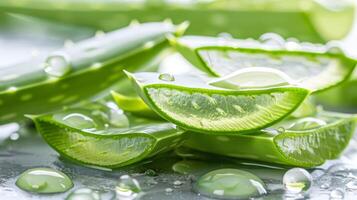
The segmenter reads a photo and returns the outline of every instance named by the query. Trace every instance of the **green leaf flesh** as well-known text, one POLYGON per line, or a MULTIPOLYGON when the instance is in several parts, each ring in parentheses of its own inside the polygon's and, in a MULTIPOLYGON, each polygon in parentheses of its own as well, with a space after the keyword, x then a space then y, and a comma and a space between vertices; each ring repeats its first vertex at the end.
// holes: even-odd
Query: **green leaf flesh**
POLYGON ((163 118, 186 129, 199 132, 217 134, 223 134, 228 133, 237 134, 249 132, 267 127, 281 120, 295 110, 309 94, 308 90, 301 88, 292 86, 258 89, 234 90, 217 87, 209 85, 205 79, 197 76, 184 75, 176 76, 174 81, 169 81, 159 80, 159 73, 137 73, 133 74, 127 73, 129 77, 137 87, 138 92, 147 105, 163 118))
MULTIPOLYGON (((185 131, 177 129, 176 126, 170 123, 154 121, 135 117, 122 114, 125 120, 129 118, 129 124, 123 123, 122 127, 111 124, 105 116, 102 107, 87 105, 86 108, 71 108, 61 112, 31 117, 35 123, 37 129, 47 143, 63 157, 68 159, 85 165, 112 168, 120 167, 132 164, 170 150, 182 144, 185 131)), ((116 123, 120 123, 117 119, 116 123)))
POLYGON ((356 118, 352 115, 344 115, 330 113, 326 114, 322 114, 316 118, 323 119, 328 123, 326 125, 304 130, 289 130, 287 126, 291 121, 275 125, 279 129, 285 130, 281 133, 273 129, 260 131, 254 134, 246 135, 225 135, 216 136, 207 134, 195 133, 190 134, 185 146, 201 151, 232 157, 255 160, 286 165, 296 166, 309 168, 323 164, 327 160, 336 159, 346 147, 354 132, 356 125, 356 118))
POLYGON ((177 47, 180 53, 194 65, 200 69, 214 76, 225 76, 239 70, 251 67, 265 67, 280 70, 288 75, 303 87, 307 88, 314 92, 318 92, 345 82, 351 75, 356 63, 356 61, 346 56, 342 53, 328 53, 325 47, 316 45, 311 47, 300 46, 301 49, 288 50, 279 46, 271 46, 256 41, 232 39, 225 39, 212 37, 194 36, 185 36, 171 42, 177 47))

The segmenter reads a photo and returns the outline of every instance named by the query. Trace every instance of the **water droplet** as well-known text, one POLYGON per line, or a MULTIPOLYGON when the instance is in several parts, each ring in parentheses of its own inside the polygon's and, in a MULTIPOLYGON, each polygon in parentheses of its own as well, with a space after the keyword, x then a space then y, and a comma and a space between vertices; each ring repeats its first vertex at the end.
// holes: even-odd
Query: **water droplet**
POLYGON ((349 181, 346 185, 346 188, 349 190, 357 190, 357 180, 353 180, 349 181))
POLYGON ((335 164, 328 168, 328 173, 334 176, 342 177, 344 178, 348 177, 352 177, 355 178, 356 171, 357 169, 352 166, 345 164, 335 164))
POLYGON ((100 38, 104 36, 105 36, 105 32, 101 30, 97 30, 95 33, 95 38, 100 38))
POLYGON ((5 91, 12 93, 16 92, 18 89, 17 87, 12 86, 6 89, 8 90, 5 91))
POLYGON ((191 103, 194 109, 199 110, 201 108, 200 105, 199 105, 194 101, 191 102, 191 103))
POLYGON ((260 36, 259 41, 265 44, 272 45, 280 47, 284 47, 285 46, 285 42, 284 38, 282 38, 279 34, 273 33, 265 33, 260 36))
POLYGON ((301 49, 301 45, 297 42, 293 41, 287 41, 285 44, 285 48, 290 51, 299 50, 301 49))
POLYGON ((173 75, 167 73, 163 73, 159 75, 159 79, 161 80, 170 82, 175 81, 175 79, 173 75))
POLYGON ((128 118, 125 114, 123 110, 122 110, 113 102, 109 102, 106 104, 109 109, 109 123, 117 128, 128 128, 130 123, 128 118))
POLYGON ((165 191, 167 193, 172 193, 173 191, 173 189, 171 188, 166 188, 165 191))
POLYGON ((340 189, 334 189, 336 190, 332 190, 330 193, 330 199, 343 199, 344 197, 344 192, 340 189))
POLYGON ((334 41, 331 41, 327 43, 326 46, 326 52, 333 54, 343 54, 344 52, 340 46, 338 42, 334 41))
POLYGON ((155 42, 153 41, 148 41, 150 42, 146 42, 143 47, 145 49, 149 49, 153 47, 154 45, 155 47, 155 42))
POLYGON ((307 130, 321 127, 327 124, 325 121, 317 118, 311 117, 308 117, 300 119, 299 120, 292 124, 289 128, 289 130, 307 130))
POLYGON ((60 77, 65 75, 69 73, 71 71, 71 67, 69 62, 68 61, 65 57, 66 56, 58 55, 55 55, 48 57, 44 66, 44 70, 48 75, 56 77, 60 77))
POLYGON ((137 20, 135 19, 130 22, 129 26, 136 26, 140 25, 140 22, 137 20))
POLYGON ((16 184, 20 189, 31 192, 40 193, 55 193, 64 192, 68 190, 74 186, 70 178, 65 174, 59 171, 49 168, 35 168, 27 170, 20 175, 16 182, 16 184))
POLYGON ((321 190, 322 189, 326 189, 330 188, 330 184, 328 183, 324 183, 320 185, 321 190))
POLYGON ((74 42, 72 40, 68 39, 64 41, 64 48, 70 48, 74 46, 74 42))
POLYGON ((222 32, 217 35, 217 36, 221 38, 228 39, 233 39, 233 37, 230 33, 224 32, 222 32))
POLYGON ((116 187, 116 191, 117 197, 118 199, 122 199, 131 200, 137 198, 141 192, 141 188, 138 181, 128 175, 125 175, 121 176, 118 184, 116 187))
POLYGON ((67 200, 101 200, 101 199, 100 195, 98 191, 95 191, 89 188, 80 188, 70 193, 66 199, 67 200))
POLYGON ((155 170, 151 169, 147 169, 144 174, 147 176, 157 176, 157 174, 155 170))
POLYGON ((20 135, 19 134, 15 132, 14 134, 13 132, 10 136, 10 140, 13 140, 14 141, 19 139, 20 135))
POLYGON ((56 120, 67 125, 71 127, 76 128, 83 130, 89 129, 93 129, 97 127, 97 125, 93 120, 92 118, 83 114, 79 113, 71 113, 69 114, 58 114, 53 116, 55 120, 56 120))
POLYGON ((284 133, 286 131, 284 127, 278 127, 277 129, 278 133, 284 133))
POLYGON ((290 193, 298 193, 309 190, 312 184, 312 177, 309 172, 308 173, 305 169, 299 168, 292 168, 285 173, 283 177, 283 183, 286 190, 290 193))
POLYGON ((93 69, 98 69, 102 67, 104 65, 102 63, 98 62, 94 63, 93 63, 90 68, 93 69))
POLYGON ((239 199, 244 199, 253 197, 257 197, 267 193, 265 186, 262 180, 253 174, 242 170, 234 169, 218 169, 210 172, 204 175, 199 178, 194 186, 194 190, 198 193, 207 196, 215 198, 223 198, 232 199, 230 198, 239 199))
POLYGON ((173 185, 176 186, 180 186, 184 183, 181 181, 177 180, 175 181, 174 181, 173 185))

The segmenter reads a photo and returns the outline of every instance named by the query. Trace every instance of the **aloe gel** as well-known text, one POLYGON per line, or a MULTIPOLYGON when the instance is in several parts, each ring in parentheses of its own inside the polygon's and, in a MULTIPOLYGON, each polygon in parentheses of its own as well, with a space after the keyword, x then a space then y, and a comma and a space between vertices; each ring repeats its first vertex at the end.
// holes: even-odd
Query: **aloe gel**
POLYGON ((73 183, 71 179, 65 174, 57 170, 49 168, 34 168, 24 171, 18 178, 16 182, 17 187, 21 189, 29 192, 38 193, 58 193, 65 192, 73 187, 73 183))
POLYGON ((10 66, 1 70, 0 89, 0 123, 10 122, 23 119, 24 114, 35 114, 49 112, 60 108, 66 105, 70 105, 95 96, 117 83, 123 78, 123 69, 136 69, 150 66, 167 53, 163 50, 167 47, 166 34, 175 34, 177 27, 169 23, 157 23, 149 23, 128 27, 109 33, 99 38, 94 37, 75 44, 70 47, 61 49, 52 53, 46 58, 41 58, 22 63, 15 66, 10 66))
MULTIPOLYGON (((315 92, 321 91, 342 83, 350 77, 356 64, 356 60, 349 58, 342 51, 333 51, 339 47, 332 46, 289 41, 282 39, 278 40, 273 38, 269 40, 264 39, 263 41, 213 37, 195 36, 185 36, 177 39, 172 39, 172 43, 183 56, 195 66, 210 75, 222 77, 223 80, 228 79, 235 80, 231 75, 249 70, 260 69, 258 72, 263 72, 269 70, 274 70, 284 74, 291 80, 295 80, 296 84, 315 92), (293 47, 290 46, 294 43, 293 47)), ((257 83, 276 79, 272 74, 266 72, 257 83)), ((235 77, 238 86, 240 81, 245 76, 235 77)), ((260 76, 256 72, 255 76, 260 76)))
POLYGON ((127 73, 129 77, 133 82, 136 87, 138 92, 147 105, 159 115, 163 118, 188 130, 200 132, 208 134, 239 134, 261 129, 277 122, 287 116, 297 108, 309 94, 308 90, 298 87, 290 85, 276 86, 269 86, 261 88, 252 88, 234 89, 214 86, 210 84, 212 78, 187 75, 179 75, 172 77, 165 75, 164 80, 162 74, 154 73, 137 73, 133 74, 127 73))
POLYGON ((128 165, 146 159, 163 152, 166 152, 182 144, 185 131, 178 128, 173 124, 166 122, 152 120, 145 118, 140 118, 126 114, 111 101, 105 105, 97 103, 93 104, 87 104, 77 108, 70 108, 59 112, 36 116, 30 116, 35 123, 37 129, 48 144, 53 148, 62 156, 73 161, 90 166, 95 166, 111 168, 115 168, 128 165))
POLYGON ((356 127, 356 116, 352 115, 326 112, 320 112, 314 118, 310 117, 295 119, 287 119, 273 126, 254 133, 242 135, 214 135, 195 133, 191 133, 184 145, 197 150, 225 156, 262 161, 286 165, 305 167, 314 167, 322 164, 327 160, 336 159, 346 147, 349 142, 356 127))

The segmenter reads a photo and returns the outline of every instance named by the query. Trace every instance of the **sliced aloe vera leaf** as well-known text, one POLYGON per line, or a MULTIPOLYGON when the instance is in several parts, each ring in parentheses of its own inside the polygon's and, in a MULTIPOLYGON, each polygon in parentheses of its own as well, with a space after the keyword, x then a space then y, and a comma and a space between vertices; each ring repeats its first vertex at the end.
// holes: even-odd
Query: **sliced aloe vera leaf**
POLYGON ((139 116, 157 119, 160 119, 160 115, 159 117, 153 110, 149 108, 146 104, 140 97, 136 96, 135 97, 129 96, 112 91, 111 93, 115 101, 120 108, 125 111, 139 116))
POLYGON ((262 161, 287 165, 306 167, 314 167, 322 164, 327 160, 337 158, 346 147, 354 132, 356 125, 356 115, 345 115, 333 113, 321 113, 313 120, 306 118, 284 121, 271 128, 248 135, 224 135, 216 136, 205 134, 191 133, 185 145, 191 148, 206 152, 228 156, 262 161), (315 123, 323 121, 325 123, 315 123))
POLYGON ((95 27, 102 30, 110 30, 125 26, 129 23, 131 19, 137 19, 144 22, 156 20, 163 20, 170 17, 176 24, 188 19, 192 25, 187 31, 191 34, 216 35, 222 32, 227 32, 236 36, 257 38, 262 34, 266 32, 277 32, 284 35, 284 37, 296 37, 305 41, 315 41, 319 42, 335 39, 340 39, 347 35, 353 25, 354 13, 354 4, 348 1, 336 1, 331 4, 329 1, 316 1, 310 0, 301 2, 301 0, 278 0, 260 1, 238 0, 183 1, 154 1, 150 0, 134 1, 86 1, 88 0, 66 1, 62 0, 60 6, 58 3, 46 0, 29 0, 17 3, 12 0, 1 0, 0 5, 0 11, 24 14, 74 24, 84 25, 88 27, 95 27))
POLYGON ((213 86, 208 84, 210 80, 196 76, 184 75, 178 75, 174 77, 168 74, 148 73, 137 73, 133 74, 127 73, 129 77, 135 84, 140 95, 149 107, 165 119, 186 129, 206 133, 228 133, 237 134, 257 130, 271 125, 281 120, 295 110, 308 95, 309 91, 300 87, 289 86, 257 89, 234 90, 213 86))
MULTIPOLYGON (((271 68, 282 72, 286 74, 302 86, 307 88, 315 92, 323 90, 339 84, 343 82, 349 78, 356 64, 356 61, 346 56, 341 52, 332 52, 338 47, 331 47, 318 45, 306 44, 290 41, 273 41, 273 44, 267 42, 263 43, 253 40, 230 39, 198 36, 185 36, 172 41, 182 55, 194 65, 211 75, 223 77, 228 75, 228 78, 232 79, 232 73, 242 70, 246 70, 255 67, 271 68)), ((264 80, 264 76, 262 76, 260 81, 264 80)), ((238 76, 236 79, 242 78, 238 76)))
POLYGON ((176 126, 170 123, 154 121, 126 115, 119 109, 111 104, 108 107, 101 105, 94 104, 78 108, 71 108, 64 111, 43 115, 31 117, 35 123, 37 129, 48 144, 53 148, 62 156, 66 158, 83 164, 110 168, 114 168, 128 165, 170 150, 176 147, 182 143, 184 131, 176 128, 176 126))
POLYGON ((47 58, 54 66, 54 71, 59 70, 57 74, 53 72, 46 73, 43 64, 44 60, 36 60, 36 62, 31 62, 9 67, 1 70, 0 87, 0 123, 4 123, 16 120, 22 120, 24 114, 35 114, 53 111, 60 108, 65 105, 76 103, 83 99, 87 99, 110 87, 119 81, 123 76, 122 69, 136 69, 150 65, 161 56, 164 49, 168 46, 165 36, 175 31, 175 26, 164 23, 148 23, 136 26, 132 26, 109 33, 99 38, 92 38, 79 43, 70 48, 65 48, 52 55, 47 58), (13 72, 23 72, 19 74, 13 72))

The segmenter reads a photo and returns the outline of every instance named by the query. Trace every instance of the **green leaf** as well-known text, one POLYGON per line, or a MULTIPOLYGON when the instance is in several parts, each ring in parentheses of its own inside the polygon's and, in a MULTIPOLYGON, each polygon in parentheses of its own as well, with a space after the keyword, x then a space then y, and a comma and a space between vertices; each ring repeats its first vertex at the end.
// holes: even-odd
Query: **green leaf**
POLYGON ((279 39, 272 37, 266 43, 253 40, 244 40, 197 36, 185 36, 172 41, 180 53, 194 65, 200 69, 214 76, 232 76, 232 73, 239 73, 240 71, 250 69, 254 67, 265 68, 269 68, 280 71, 286 74, 298 84, 315 92, 321 91, 337 85, 347 80, 350 76, 357 62, 345 56, 339 48, 334 46, 330 47, 326 46, 299 43, 294 41, 280 41, 279 39))
POLYGON ((52 54, 45 60, 40 59, 2 69, 0 73, 0 123, 23 119, 23 114, 35 114, 53 111, 63 106, 72 104, 90 98, 112 86, 123 78, 123 69, 130 69, 134 70, 152 65, 153 61, 157 60, 167 46, 166 35, 174 32, 176 27, 167 23, 149 23, 136 26, 132 26, 109 33, 104 36, 90 39, 80 42, 72 47, 60 49, 52 54))
POLYGON ((170 150, 180 145, 184 137, 184 131, 178 129, 172 123, 161 122, 139 118, 125 114, 111 102, 105 106, 101 104, 88 104, 81 107, 68 109, 61 112, 31 117, 35 123, 37 129, 48 144, 53 148, 62 156, 68 159, 87 165, 91 165, 110 168, 114 168, 128 165, 170 150))
POLYGON ((133 74, 127 73, 129 77, 135 84, 138 92, 147 105, 163 118, 186 129, 199 132, 217 134, 222 134, 227 133, 238 134, 252 131, 267 127, 281 120, 295 110, 309 94, 308 90, 294 86, 270 87, 259 89, 247 89, 235 90, 212 86, 208 84, 211 80, 210 78, 204 78, 196 76, 184 75, 173 76, 168 74, 148 73, 139 73, 133 74))
POLYGON ((205 134, 195 133, 191 133, 185 145, 191 148, 203 151, 226 156, 262 161, 294 166, 309 167, 317 166, 323 164, 326 160, 335 159, 338 157, 348 144, 354 132, 356 125, 355 116, 351 115, 335 113, 323 113, 318 114, 314 119, 305 118, 292 120, 285 120, 278 124, 270 128, 248 135, 224 135, 216 136, 205 134))

